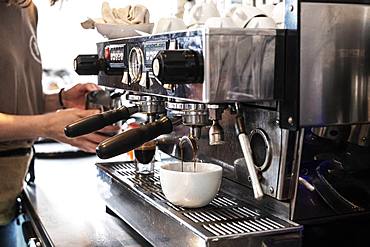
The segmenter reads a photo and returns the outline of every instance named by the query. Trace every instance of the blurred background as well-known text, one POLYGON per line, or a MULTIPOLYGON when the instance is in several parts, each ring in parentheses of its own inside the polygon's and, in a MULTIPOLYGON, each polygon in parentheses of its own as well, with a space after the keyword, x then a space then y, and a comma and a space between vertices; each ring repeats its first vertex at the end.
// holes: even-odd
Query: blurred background
MULTIPOLYGON (((104 0, 65 0, 57 2, 56 5, 51 7, 48 0, 34 0, 39 12, 38 33, 38 39, 39 47, 41 52, 44 72, 43 85, 46 93, 55 91, 63 87, 67 87, 78 82, 96 82, 96 76, 90 76, 78 77, 73 68, 73 60, 79 54, 96 54, 96 42, 107 40, 95 30, 91 29, 87 30, 82 28, 80 23, 90 18, 101 18, 101 7, 104 0)), ((111 7, 124 7, 128 5, 142 4, 148 8, 150 13, 150 22, 154 22, 161 17, 174 15, 176 13, 178 4, 176 0, 162 0, 158 1, 148 0, 109 0, 111 7)))

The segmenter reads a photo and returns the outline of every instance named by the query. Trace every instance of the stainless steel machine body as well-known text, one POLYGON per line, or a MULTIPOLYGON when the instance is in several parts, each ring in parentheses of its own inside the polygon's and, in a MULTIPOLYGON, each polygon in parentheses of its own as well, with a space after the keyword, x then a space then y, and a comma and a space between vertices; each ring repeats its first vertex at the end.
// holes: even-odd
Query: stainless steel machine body
POLYGON ((300 64, 300 125, 305 126, 314 126, 370 123, 370 86, 369 79, 370 57, 370 35, 368 31, 370 27, 369 5, 347 4, 306 3, 301 3, 301 16, 300 45, 301 49, 300 64))
MULTIPOLYGON (((297 170, 302 139, 300 132, 291 132, 280 128, 276 102, 275 69, 276 30, 210 29, 198 30, 108 41, 98 44, 98 57, 104 59, 107 68, 99 73, 99 84, 112 88, 123 89, 129 92, 128 99, 132 101, 136 96, 142 94, 166 98, 167 115, 181 115, 183 124, 174 128, 173 137, 190 131, 190 136, 196 137, 199 148, 198 157, 204 161, 209 161, 223 166, 225 178, 251 188, 249 172, 234 129, 235 117, 232 106, 236 102, 269 104, 270 108, 264 111, 241 106, 240 113, 246 120, 246 130, 252 141, 252 148, 267 149, 260 151, 266 156, 258 168, 262 193, 278 200, 279 207, 289 208, 288 203, 282 200, 293 199, 297 180, 297 170), (156 53, 164 50, 195 50, 202 59, 203 78, 202 82, 176 83, 162 83, 155 74, 153 61, 156 53), (223 145, 209 145, 208 135, 199 129, 206 129, 213 124, 211 134, 217 137, 211 139, 213 144, 225 144, 223 145), (260 138, 264 140, 264 144, 259 143, 260 138), (118 69, 122 74, 115 74, 118 69), (262 117, 265 121, 259 121, 262 117)), ((225 238, 218 236, 214 239, 210 236, 197 233, 200 229, 194 226, 187 229, 172 215, 168 220, 168 214, 160 208, 160 213, 150 212, 153 222, 163 225, 158 217, 164 217, 171 223, 174 219, 177 224, 165 227, 168 229, 176 229, 175 232, 187 232, 184 236, 174 235, 170 238, 181 240, 186 246, 196 239, 201 245, 221 246, 233 243, 258 245, 272 241, 274 246, 278 243, 280 238, 291 246, 300 246, 301 227, 296 225, 277 237, 274 232, 258 231, 245 235, 239 227, 225 229, 238 234, 225 238), (258 234, 267 235, 260 240, 258 234)), ((126 185, 121 189, 125 195, 110 196, 107 200, 108 206, 117 214, 140 232, 145 233, 140 229, 148 226, 139 225, 142 220, 130 218, 134 213, 129 211, 127 190, 126 185)), ((289 209, 278 213, 269 207, 260 206, 262 211, 281 216, 287 220, 289 219, 289 209)), ((112 189, 123 180, 110 171, 108 183, 112 189)), ((178 146, 174 145, 171 150, 162 150, 180 159, 178 146)), ((151 238, 150 242, 156 245, 162 245, 166 242, 151 238)), ((225 224, 238 224, 235 220, 223 219, 225 224)), ((145 198, 143 205, 148 206, 148 202, 145 198)), ((108 171, 100 166, 103 173, 108 171)), ((172 240, 166 240, 170 246, 172 240)), ((142 215, 138 210, 137 217, 142 215)))
MULTIPOLYGON (((212 29, 202 29, 194 31, 182 32, 115 40, 98 44, 98 53, 100 58, 104 59, 109 70, 99 73, 99 84, 110 87, 125 89, 131 92, 166 97, 168 101, 167 108, 169 112, 183 112, 183 122, 199 140, 201 130, 195 126, 206 126, 206 120, 197 120, 200 116, 208 118, 208 114, 198 110, 189 108, 191 102, 195 101, 202 104, 214 104, 223 105, 235 102, 272 102, 273 107, 269 110, 252 110, 245 114, 248 133, 253 130, 255 134, 253 140, 261 137, 266 139, 266 163, 260 166, 259 172, 262 177, 261 182, 263 192, 280 200, 291 199, 294 195, 295 179, 296 172, 294 169, 299 161, 300 135, 279 128, 279 118, 276 103, 276 86, 275 74, 281 73, 275 67, 275 50, 280 48, 276 42, 276 30, 212 29), (152 61, 158 51, 165 50, 182 50, 192 49, 198 52, 204 62, 203 70, 204 79, 202 83, 172 84, 162 84, 153 74, 152 61), (135 65, 142 75, 133 77, 130 71, 135 65), (121 68, 122 75, 109 75, 110 70, 121 68), (141 58, 131 61, 133 52, 142 54, 141 58)), ((224 154, 220 159, 224 163, 236 164, 235 174, 232 179, 243 184, 249 185, 246 167, 239 149, 230 149, 231 154, 224 154)), ((233 133, 233 117, 229 117, 228 124, 231 135, 226 142, 232 142, 237 138, 233 133)), ((207 145, 198 140, 202 146, 199 155, 207 156, 207 145)))

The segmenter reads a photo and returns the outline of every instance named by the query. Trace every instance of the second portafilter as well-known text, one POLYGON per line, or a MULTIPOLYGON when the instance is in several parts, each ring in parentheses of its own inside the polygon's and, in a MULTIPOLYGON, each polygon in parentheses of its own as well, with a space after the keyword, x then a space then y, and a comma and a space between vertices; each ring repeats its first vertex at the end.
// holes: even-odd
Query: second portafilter
POLYGON ((126 153, 139 147, 145 143, 154 139, 161 135, 171 133, 173 130, 173 125, 171 120, 168 117, 164 116, 159 119, 147 124, 141 126, 141 127, 128 130, 122 133, 108 139, 99 144, 96 151, 99 158, 106 159, 125 153, 126 153))

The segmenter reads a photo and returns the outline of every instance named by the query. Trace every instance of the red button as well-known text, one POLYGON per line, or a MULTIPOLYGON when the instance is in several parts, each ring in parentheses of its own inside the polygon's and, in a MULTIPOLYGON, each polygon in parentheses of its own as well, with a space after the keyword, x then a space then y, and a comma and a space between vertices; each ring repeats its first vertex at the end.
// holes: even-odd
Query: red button
POLYGON ((110 60, 110 48, 109 47, 105 47, 105 51, 104 56, 106 60, 110 60))

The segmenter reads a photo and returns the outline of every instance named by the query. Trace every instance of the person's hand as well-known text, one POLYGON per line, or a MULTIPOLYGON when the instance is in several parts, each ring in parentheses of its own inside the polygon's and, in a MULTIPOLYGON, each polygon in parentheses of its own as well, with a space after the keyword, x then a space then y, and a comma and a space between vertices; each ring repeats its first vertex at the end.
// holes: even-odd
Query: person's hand
POLYGON ((120 128, 117 126, 108 126, 102 129, 97 132, 85 135, 75 138, 69 138, 64 134, 64 130, 65 126, 80 119, 101 112, 98 110, 84 110, 74 108, 70 109, 62 110, 56 112, 43 115, 44 119, 43 128, 44 132, 44 136, 58 141, 72 145, 79 148, 84 151, 94 153, 96 148, 99 143, 110 137, 106 134, 109 134, 113 132, 117 132, 120 128))
POLYGON ((62 93, 62 97, 63 103, 66 108, 75 108, 84 109, 85 107, 86 94, 92 91, 102 90, 101 89, 98 85, 97 85, 93 83, 88 83, 82 84, 80 83, 67 90, 62 93))

